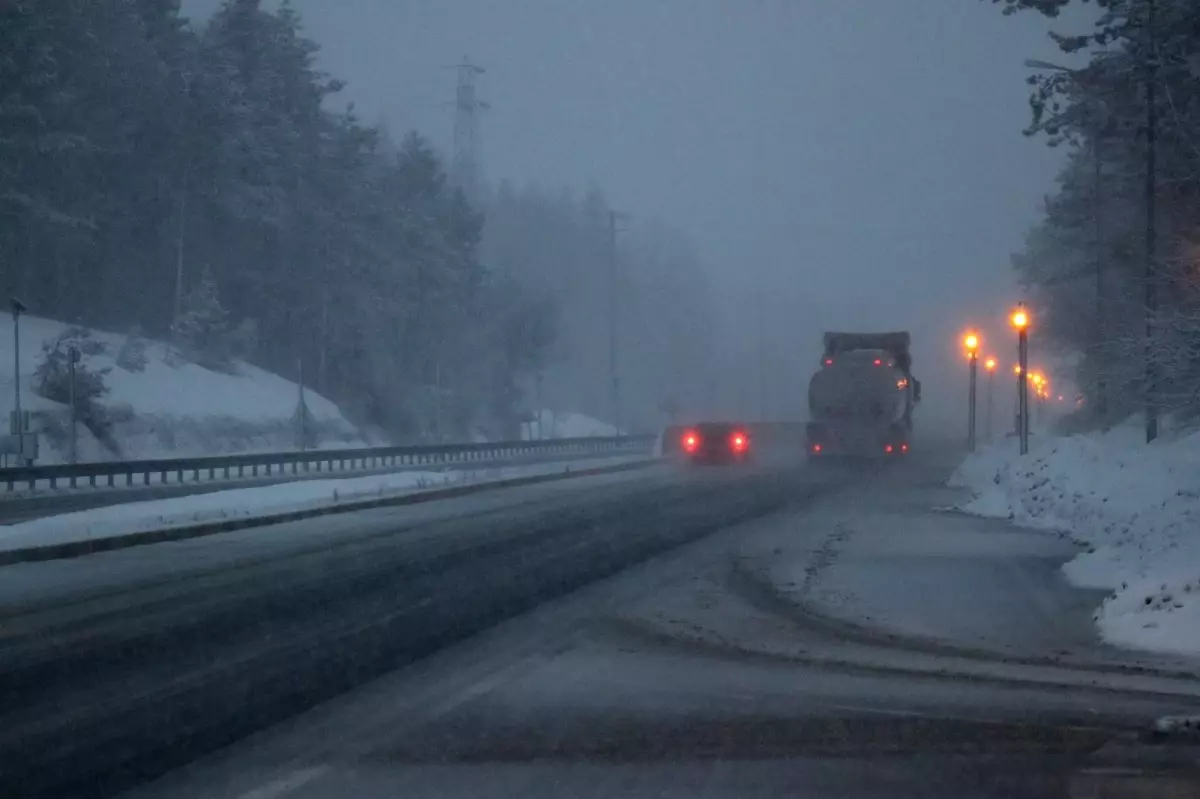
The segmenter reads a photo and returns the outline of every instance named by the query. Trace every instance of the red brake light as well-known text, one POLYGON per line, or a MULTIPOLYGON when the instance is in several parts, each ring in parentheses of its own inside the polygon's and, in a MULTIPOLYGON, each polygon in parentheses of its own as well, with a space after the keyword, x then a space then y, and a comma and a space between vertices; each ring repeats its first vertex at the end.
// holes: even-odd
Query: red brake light
POLYGON ((905 443, 901 445, 901 452, 906 453, 907 453, 909 449, 909 444, 905 443))
POLYGON ((884 447, 885 453, 889 454, 893 453, 894 449, 893 445, 889 444, 884 447))
POLYGON ((814 444, 812 447, 812 451, 815 453, 820 453, 822 450, 822 445, 820 444, 814 444))
POLYGON ((882 360, 878 358, 874 360, 874 365, 877 366, 881 366, 882 364, 882 360))
POLYGON ((741 432, 736 432, 731 436, 730 443, 732 449, 736 452, 744 452, 748 447, 749 441, 747 435, 741 432))
POLYGON ((686 431, 681 438, 681 442, 684 450, 690 453, 695 451, 700 446, 700 437, 698 433, 694 431, 686 431))
POLYGON ((829 366, 833 365, 834 361, 832 358, 828 358, 824 359, 824 361, 825 366, 829 366))

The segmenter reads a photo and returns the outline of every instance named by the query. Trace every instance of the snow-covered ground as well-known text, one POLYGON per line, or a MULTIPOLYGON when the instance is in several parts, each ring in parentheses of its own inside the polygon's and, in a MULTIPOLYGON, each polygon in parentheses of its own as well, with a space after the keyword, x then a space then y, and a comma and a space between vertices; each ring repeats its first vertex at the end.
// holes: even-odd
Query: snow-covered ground
POLYGON ((167 499, 127 503, 46 517, 0 527, 0 549, 7 550, 123 535, 146 531, 185 527, 206 522, 261 516, 399 495, 465 484, 472 484, 608 467, 648 460, 645 456, 638 455, 525 465, 477 470, 439 471, 410 471, 351 478, 300 481, 260 487, 234 489, 167 499))
POLYGON ((579 413, 543 410, 534 414, 533 420, 522 425, 522 436, 524 440, 569 438, 606 437, 618 435, 617 429, 609 424, 579 413))
MULTIPOLYGON (((92 330, 92 339, 104 345, 106 351, 84 358, 88 370, 111 369, 104 379, 109 391, 101 401, 105 407, 123 412, 113 431, 123 458, 179 457, 238 452, 287 450, 295 447, 296 426, 293 421, 300 395, 297 383, 243 362, 236 362, 230 373, 213 371, 189 362, 167 363, 165 343, 145 340, 146 365, 142 371, 130 371, 118 365, 117 356, 126 339, 124 335, 92 330)), ((34 373, 42 357, 42 346, 72 327, 66 323, 24 314, 20 320, 21 408, 42 414, 61 423, 67 418, 67 406, 44 398, 33 393, 34 373)), ((368 443, 331 401, 306 389, 305 402, 321 437, 318 446, 363 446, 368 443)), ((13 409, 14 349, 8 331, 12 330, 12 314, 0 312, 0 328, 7 332, 0 347, 0 420, 6 433, 8 414, 13 409)), ((81 424, 77 428, 80 461, 111 460, 117 456, 103 448, 81 424)), ((39 465, 66 461, 66 447, 60 436, 42 435, 39 465)))
POLYGON ((1200 433, 1172 435, 1147 446, 1141 425, 1134 421, 1108 431, 1037 441, 1026 457, 1017 456, 1015 440, 1007 439, 965 459, 951 478, 951 484, 971 489, 975 497, 961 509, 974 514, 1012 519, 1017 524, 1066 533, 1087 548, 1062 568, 1073 585, 1113 591, 1094 615, 1101 635, 1110 643, 1133 648, 1200 655, 1200 433))

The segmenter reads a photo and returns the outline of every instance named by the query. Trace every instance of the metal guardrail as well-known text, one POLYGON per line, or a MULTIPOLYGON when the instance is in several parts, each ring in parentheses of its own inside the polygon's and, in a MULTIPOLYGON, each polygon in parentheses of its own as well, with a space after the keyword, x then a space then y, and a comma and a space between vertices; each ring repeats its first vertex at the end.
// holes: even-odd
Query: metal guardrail
POLYGON ((183 484, 188 473, 196 483, 206 474, 208 480, 223 480, 330 472, 478 462, 541 455, 624 453, 649 451, 657 436, 645 436, 580 438, 470 444, 402 446, 300 451, 189 458, 118 461, 24 467, 0 468, 0 481, 10 493, 25 484, 32 491, 43 481, 53 491, 62 480, 74 489, 84 480, 88 486, 134 486, 136 475, 142 485, 149 486, 153 475, 160 476, 162 484, 183 484))

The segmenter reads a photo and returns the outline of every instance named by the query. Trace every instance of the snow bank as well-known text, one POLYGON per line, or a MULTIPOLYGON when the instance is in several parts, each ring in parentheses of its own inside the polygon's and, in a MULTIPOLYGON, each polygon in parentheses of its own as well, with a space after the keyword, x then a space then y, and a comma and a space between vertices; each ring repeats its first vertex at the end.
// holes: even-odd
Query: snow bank
POLYGON ((612 425, 582 414, 570 412, 557 412, 548 410, 533 413, 533 420, 522 425, 522 435, 525 440, 531 439, 609 437, 618 435, 618 430, 612 425))
POLYGON ((261 487, 234 489, 173 498, 120 504, 36 519, 0 527, 0 549, 6 550, 115 536, 139 532, 189 526, 205 522, 261 516, 405 494, 455 485, 486 482, 599 468, 644 460, 644 456, 620 456, 575 462, 560 462, 466 471, 411 471, 342 479, 305 480, 261 487))
MULTIPOLYGON (((179 457, 245 451, 292 449, 296 428, 292 420, 299 400, 298 384, 243 362, 236 362, 230 373, 212 371, 192 363, 167 363, 165 343, 147 339, 146 348, 147 361, 143 372, 128 371, 118 366, 115 360, 126 336, 92 329, 93 339, 106 345, 108 351, 85 359, 91 370, 111 368, 104 381, 110 390, 101 403, 110 408, 124 407, 131 411, 113 428, 124 458, 179 457)), ((50 319, 21 315, 21 400, 23 409, 66 417, 67 405, 52 402, 32 393, 34 373, 42 358, 42 345, 73 326, 50 319)), ((333 402, 308 389, 304 396, 315 426, 332 446, 360 446, 366 443, 333 402)), ((14 352, 10 336, 0 344, 0 419, 7 433, 7 417, 13 406, 14 352)), ((112 459, 80 425, 80 457, 84 460, 112 459)), ((41 464, 64 461, 54 436, 43 436, 41 464)), ((0 312, 0 330, 12 331, 12 314, 0 312)))
POLYGON ((952 475, 949 484, 970 488, 975 497, 960 509, 973 514, 1013 519, 1017 524, 1065 532, 1088 549, 1062 568, 1073 585, 1113 591, 1094 616, 1102 637, 1114 644, 1159 651, 1200 654, 1200 432, 1145 444, 1141 424, 1129 423, 1111 431, 1044 440, 1025 457, 1017 456, 1015 440, 1004 441, 967 458, 952 475))

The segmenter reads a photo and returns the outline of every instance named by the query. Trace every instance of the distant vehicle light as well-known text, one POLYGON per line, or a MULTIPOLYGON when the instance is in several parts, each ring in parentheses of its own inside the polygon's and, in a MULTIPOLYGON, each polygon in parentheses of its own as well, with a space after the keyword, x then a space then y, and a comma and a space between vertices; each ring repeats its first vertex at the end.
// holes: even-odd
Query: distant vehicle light
POLYGON ((683 447, 686 452, 691 453, 695 452, 698 448, 701 440, 699 434, 694 431, 688 431, 682 436, 681 441, 683 447))
POLYGON ((743 452, 748 448, 749 442, 748 437, 743 433, 739 432, 732 435, 730 441, 731 448, 736 452, 743 452))
POLYGON ((824 359, 824 365, 827 366, 832 366, 834 362, 835 361, 831 358, 828 358, 824 359))
POLYGON ((901 452, 906 454, 909 450, 909 444, 905 443, 901 445, 901 452))
POLYGON ((877 366, 881 366, 882 364, 882 360, 877 358, 874 361, 874 365, 877 366))
POLYGON ((821 444, 813 444, 812 447, 812 451, 817 454, 821 453, 823 448, 821 444))
POLYGON ((886 444, 884 450, 886 454, 891 454, 895 451, 893 445, 889 444, 887 446, 886 444))

